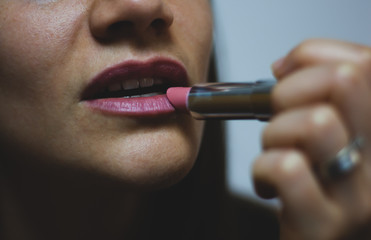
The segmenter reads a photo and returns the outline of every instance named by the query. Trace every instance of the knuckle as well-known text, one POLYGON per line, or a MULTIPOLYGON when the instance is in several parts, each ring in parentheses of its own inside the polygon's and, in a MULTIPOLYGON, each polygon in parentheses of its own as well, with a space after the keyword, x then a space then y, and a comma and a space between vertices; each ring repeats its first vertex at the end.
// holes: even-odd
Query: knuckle
POLYGON ((336 114, 331 106, 325 105, 321 105, 315 107, 308 111, 307 116, 304 118, 302 126, 305 128, 301 133, 300 137, 300 142, 304 142, 304 144, 308 143, 309 138, 311 142, 316 141, 323 138, 324 134, 331 133, 331 130, 336 126, 337 122, 336 114))
POLYGON ((294 181, 300 178, 301 178, 303 171, 306 171, 308 166, 307 165, 305 160, 304 159, 303 155, 296 151, 287 151, 286 153, 281 155, 277 161, 276 172, 277 174, 281 175, 282 178, 287 181, 294 181))
POLYGON ((309 132, 322 132, 332 126, 336 119, 335 113, 333 109, 329 106, 323 105, 316 107, 310 112, 310 117, 308 117, 308 120, 309 132))
POLYGON ((338 84, 338 82, 335 82, 334 85, 335 89, 338 86, 344 86, 344 83, 347 88, 350 87, 359 85, 362 80, 362 78, 360 72, 360 67, 354 64, 348 63, 342 63, 336 67, 335 73, 336 75, 335 79, 343 84, 338 84))

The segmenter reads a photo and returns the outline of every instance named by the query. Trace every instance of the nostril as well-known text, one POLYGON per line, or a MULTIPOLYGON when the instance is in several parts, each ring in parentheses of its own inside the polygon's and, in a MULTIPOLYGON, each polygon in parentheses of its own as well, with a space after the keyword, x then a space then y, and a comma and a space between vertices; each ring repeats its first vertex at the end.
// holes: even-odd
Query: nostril
POLYGON ((131 30, 134 28, 134 23, 130 21, 120 21, 112 24, 108 27, 108 31, 109 33, 120 32, 124 30, 126 30, 127 31, 128 29, 131 30))
MULTIPOLYGON (((139 24, 138 23, 136 24, 132 21, 120 21, 112 24, 108 27, 107 32, 109 34, 118 34, 122 35, 124 33, 133 33, 133 31, 135 31, 139 24)), ((168 25, 163 19, 158 18, 158 19, 153 20, 150 25, 150 27, 157 31, 161 31, 162 29, 166 29, 168 25)))
POLYGON ((166 28, 168 24, 165 21, 165 20, 159 18, 154 20, 153 20, 151 24, 151 25, 154 29, 158 30, 166 28))
MULTIPOLYGON (((120 21, 112 24, 107 28, 106 32, 107 36, 113 37, 114 36, 118 36, 122 37, 129 36, 134 33, 138 31, 138 29, 141 29, 141 27, 146 28, 147 25, 140 26, 139 24, 132 21, 120 21)), ((153 20, 149 26, 150 28, 154 29, 154 30, 159 33, 163 31, 161 30, 167 29, 168 25, 166 21, 160 18, 153 20)))
POLYGON ((163 34, 172 25, 174 18, 171 9, 161 0, 145 0, 135 1, 113 0, 111 1, 93 1, 97 3, 91 13, 90 24, 91 31, 94 36, 101 41, 111 40, 126 37, 132 37, 144 34, 163 34))

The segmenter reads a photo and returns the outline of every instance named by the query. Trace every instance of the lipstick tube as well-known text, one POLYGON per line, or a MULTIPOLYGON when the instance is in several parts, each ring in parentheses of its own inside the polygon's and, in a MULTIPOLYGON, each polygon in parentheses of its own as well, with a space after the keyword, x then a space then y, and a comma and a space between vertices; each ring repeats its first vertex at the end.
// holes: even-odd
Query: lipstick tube
POLYGON ((194 118, 199 119, 254 119, 264 121, 269 120, 272 114, 271 101, 271 91, 276 82, 277 81, 273 80, 259 80, 255 82, 239 83, 213 83, 198 85, 196 85, 190 88, 185 88, 185 91, 179 91, 182 100, 179 102, 185 101, 184 105, 172 101, 171 93, 167 95, 169 99, 176 109, 180 109, 184 111, 188 111, 194 118))

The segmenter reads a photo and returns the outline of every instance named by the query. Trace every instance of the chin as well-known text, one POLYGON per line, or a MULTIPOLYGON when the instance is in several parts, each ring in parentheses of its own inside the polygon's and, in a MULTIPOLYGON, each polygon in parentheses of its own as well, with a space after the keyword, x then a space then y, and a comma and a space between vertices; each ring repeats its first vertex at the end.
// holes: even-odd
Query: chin
POLYGON ((123 129, 120 124, 106 124, 101 127, 91 124, 87 128, 81 127, 76 131, 69 131, 74 128, 67 128, 68 132, 63 132, 53 141, 42 140, 45 147, 40 148, 41 144, 37 141, 17 142, 17 145, 29 146, 25 152, 19 157, 28 160, 23 162, 31 167, 35 166, 45 170, 45 174, 60 176, 69 176, 77 181, 88 182, 104 182, 118 184, 124 189, 129 189, 133 191, 149 191, 168 187, 178 182, 186 176, 192 168, 197 157, 202 134, 203 122, 177 119, 163 121, 161 124, 157 122, 136 124, 129 127, 125 124, 123 129), (54 174, 59 172, 64 174, 54 174))
POLYGON ((145 191, 155 190, 168 187, 174 185, 182 179, 189 173, 193 166, 197 157, 200 143, 201 134, 188 135, 183 132, 175 131, 160 131, 152 132, 148 132, 142 133, 122 139, 118 139, 109 145, 102 148, 100 152, 91 156, 101 158, 99 159, 90 159, 90 164, 92 164, 96 170, 117 180, 127 187, 132 190, 145 191))
POLYGON ((189 173, 193 166, 195 161, 196 157, 188 157, 180 156, 178 157, 173 157, 171 160, 167 159, 157 159, 156 163, 150 165, 150 166, 138 168, 132 171, 132 173, 124 179, 131 184, 132 188, 141 191, 150 191, 157 190, 169 187, 177 183, 185 177, 189 173), (131 178, 128 181, 127 177, 131 178))
POLYGON ((147 152, 143 152, 134 156, 127 156, 111 158, 110 163, 106 163, 102 168, 97 170, 122 183, 126 187, 131 190, 140 191, 151 191, 169 187, 175 184, 184 178, 189 173, 193 166, 197 157, 197 153, 182 151, 180 148, 173 151, 168 151, 161 153, 159 150, 155 155, 147 152))

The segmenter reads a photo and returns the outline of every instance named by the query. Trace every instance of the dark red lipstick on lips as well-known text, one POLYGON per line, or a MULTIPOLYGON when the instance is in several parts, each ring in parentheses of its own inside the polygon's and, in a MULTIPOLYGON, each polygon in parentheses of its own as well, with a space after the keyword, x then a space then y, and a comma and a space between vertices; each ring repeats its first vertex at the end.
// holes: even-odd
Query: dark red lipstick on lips
POLYGON ((165 93, 169 87, 187 86, 188 82, 187 74, 185 68, 179 63, 175 61, 166 59, 155 59, 153 60, 144 62, 136 61, 128 61, 105 70, 94 78, 92 80, 84 92, 82 98, 87 105, 95 110, 99 110, 103 112, 117 115, 130 116, 152 116, 170 113, 175 111, 174 107, 170 104, 165 93))

